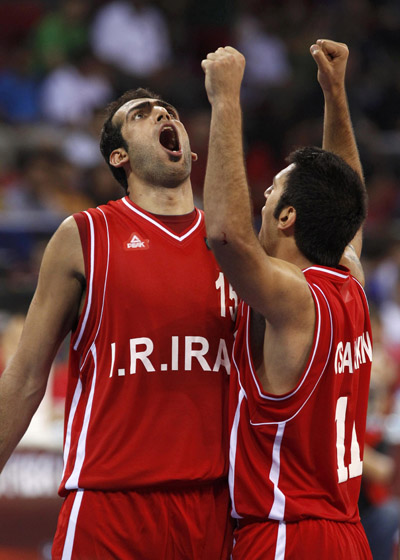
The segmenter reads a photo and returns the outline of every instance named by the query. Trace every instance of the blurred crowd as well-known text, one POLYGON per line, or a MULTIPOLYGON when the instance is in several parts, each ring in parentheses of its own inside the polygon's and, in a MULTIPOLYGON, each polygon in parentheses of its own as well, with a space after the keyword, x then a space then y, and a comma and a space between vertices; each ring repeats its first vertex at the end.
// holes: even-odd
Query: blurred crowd
MULTIPOLYGON (((4 364, 9 353, 8 337, 26 311, 35 286, 43 248, 59 223, 69 214, 121 197, 122 191, 101 159, 98 143, 105 105, 127 89, 143 86, 156 91, 178 108, 200 160, 194 164, 192 179, 197 204, 201 206, 203 179, 207 153, 209 111, 200 64, 208 52, 229 44, 244 52, 247 60, 243 90, 244 133, 248 176, 253 195, 255 223, 259 221, 264 191, 290 151, 301 144, 321 145, 323 101, 309 47, 318 38, 328 38, 347 43, 350 49, 347 83, 349 102, 369 194, 369 216, 366 224, 363 260, 366 272, 366 287, 373 315, 375 350, 368 427, 368 453, 360 506, 365 516, 389 505, 393 524, 398 526, 400 486, 398 450, 400 446, 400 2, 393 0, 179 0, 1 0, 0 5, 0 308, 1 360, 4 364)), ((62 394, 62 374, 54 392, 56 403, 62 394)), ((62 372, 65 356, 60 356, 58 368, 62 372)))

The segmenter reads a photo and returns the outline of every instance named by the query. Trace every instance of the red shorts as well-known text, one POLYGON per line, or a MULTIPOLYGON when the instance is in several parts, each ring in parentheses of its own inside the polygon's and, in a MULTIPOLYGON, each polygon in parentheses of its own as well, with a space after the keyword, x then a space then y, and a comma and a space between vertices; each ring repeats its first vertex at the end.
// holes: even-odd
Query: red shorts
POLYGON ((272 521, 257 523, 249 523, 234 531, 235 543, 232 556, 232 560, 356 560, 372 560, 372 556, 364 530, 361 523, 345 523, 326 520, 309 520, 292 523, 281 523, 272 521))
POLYGON ((231 554, 233 526, 230 516, 229 494, 226 482, 188 490, 136 492, 115 492, 83 491, 71 492, 65 499, 60 514, 52 551, 53 560, 209 560, 227 560, 231 554))

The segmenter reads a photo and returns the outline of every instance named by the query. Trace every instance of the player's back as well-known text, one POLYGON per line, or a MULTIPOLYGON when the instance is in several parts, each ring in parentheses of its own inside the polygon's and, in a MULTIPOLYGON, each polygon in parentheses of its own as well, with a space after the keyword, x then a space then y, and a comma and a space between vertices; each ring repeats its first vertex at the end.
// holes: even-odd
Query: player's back
POLYGON ((277 396, 265 393, 256 376, 250 350, 250 309, 243 303, 239 309, 238 333, 235 340, 232 379, 230 396, 231 458, 230 485, 234 516, 248 520, 298 521, 309 518, 320 518, 341 521, 358 521, 357 503, 361 478, 363 449, 372 351, 371 335, 367 304, 362 287, 347 271, 314 266, 304 272, 315 302, 316 322, 313 345, 308 362, 297 386, 288 394, 277 396))

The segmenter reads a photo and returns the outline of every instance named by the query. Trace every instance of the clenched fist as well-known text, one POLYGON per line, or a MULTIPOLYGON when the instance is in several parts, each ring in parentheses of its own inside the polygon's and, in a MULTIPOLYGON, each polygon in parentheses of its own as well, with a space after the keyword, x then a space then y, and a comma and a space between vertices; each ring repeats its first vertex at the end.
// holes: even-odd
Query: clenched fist
POLYGON ((349 50, 346 44, 326 39, 320 39, 310 47, 310 51, 318 67, 318 80, 322 89, 325 94, 334 93, 338 90, 344 87, 346 67, 349 54, 349 50))
POLYGON ((232 47, 228 46, 219 48, 214 52, 208 54, 206 59, 201 62, 202 68, 205 73, 205 85, 209 101, 212 105, 220 101, 228 101, 237 102, 240 97, 240 90, 244 72, 245 64, 245 58, 241 53, 232 47))

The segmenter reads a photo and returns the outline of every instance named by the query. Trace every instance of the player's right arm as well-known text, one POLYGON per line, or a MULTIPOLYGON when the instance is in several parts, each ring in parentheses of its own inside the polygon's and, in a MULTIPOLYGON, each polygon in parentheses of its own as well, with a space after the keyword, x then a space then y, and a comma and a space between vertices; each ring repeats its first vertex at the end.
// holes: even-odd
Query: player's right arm
POLYGON ((50 241, 45 251, 39 275, 38 285, 29 309, 22 334, 15 354, 0 377, 0 470, 1 470, 26 430, 32 417, 44 395, 51 366, 60 345, 67 334, 77 323, 81 301, 84 293, 84 263, 78 229, 74 219, 70 217, 63 222, 50 241))

